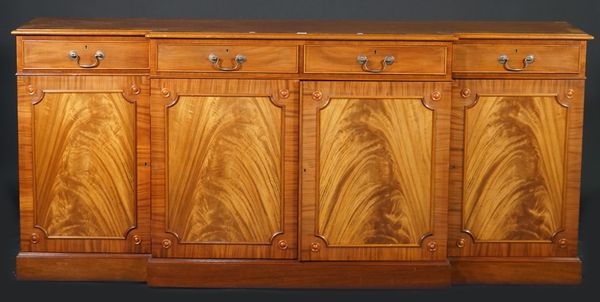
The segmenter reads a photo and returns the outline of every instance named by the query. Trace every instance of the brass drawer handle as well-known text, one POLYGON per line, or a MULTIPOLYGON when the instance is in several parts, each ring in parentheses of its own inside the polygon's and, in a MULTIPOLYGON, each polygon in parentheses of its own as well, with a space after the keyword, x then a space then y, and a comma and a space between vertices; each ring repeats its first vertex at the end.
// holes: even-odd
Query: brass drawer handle
POLYGON ((368 66, 368 57, 365 55, 360 54, 362 55, 357 56, 357 61, 361 66, 363 71, 374 73, 380 73, 384 71, 385 71, 386 67, 392 65, 395 61, 395 60, 394 56, 390 55, 386 56, 381 62, 381 69, 370 69, 368 66))
POLYGON ((104 59, 105 55, 101 50, 97 50, 94 56, 95 60, 95 62, 91 64, 80 64, 80 57, 76 51, 75 50, 71 50, 68 55, 70 59, 75 61, 81 68, 92 68, 97 67, 100 63, 100 61, 104 59))
POLYGON ((530 64, 534 63, 535 59, 534 55, 527 55, 523 60, 523 67, 521 68, 514 68, 509 66, 509 58, 507 55, 503 54, 498 57, 498 62, 503 65, 506 70, 516 72, 525 71, 530 64))
POLYGON ((208 59, 213 65, 216 69, 223 71, 234 71, 238 70, 243 66, 241 65, 247 61, 247 57, 245 55, 239 54, 236 55, 233 60, 235 63, 235 65, 231 67, 225 67, 221 66, 221 62, 222 62, 218 55, 217 55, 213 53, 209 54, 208 59))

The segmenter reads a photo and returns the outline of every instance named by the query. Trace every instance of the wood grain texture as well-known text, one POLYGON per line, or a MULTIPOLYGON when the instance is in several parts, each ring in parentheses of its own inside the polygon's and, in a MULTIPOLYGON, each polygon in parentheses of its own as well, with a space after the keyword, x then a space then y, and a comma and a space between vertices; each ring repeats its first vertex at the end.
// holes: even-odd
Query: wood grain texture
POLYGON ((233 60, 237 54, 241 54, 247 56, 247 61, 242 64, 240 69, 234 72, 235 74, 252 72, 269 73, 298 73, 298 43, 283 42, 279 41, 266 43, 253 40, 246 41, 210 40, 206 41, 198 40, 183 40, 172 39, 164 41, 160 39, 157 44, 157 71, 182 71, 193 72, 226 73, 215 68, 208 58, 209 54, 216 54, 221 60, 221 66, 231 68, 234 64, 233 60))
POLYGON ((35 160, 35 225, 42 229, 49 238, 72 237, 88 237, 125 238, 130 228, 135 228, 135 105, 126 100, 120 92, 46 92, 41 101, 35 104, 33 113, 35 160))
POLYGON ((270 244, 272 237, 282 231, 281 156, 282 110, 267 97, 208 97, 180 96, 177 103, 167 109, 168 121, 168 173, 167 230, 177 234, 182 242, 262 243, 270 244))
POLYGON ((453 51, 453 64, 452 69, 454 73, 478 73, 521 74, 542 74, 546 73, 569 74, 585 74, 585 69, 580 69, 580 47, 586 47, 578 41, 515 41, 509 41, 501 43, 497 41, 480 41, 470 42, 465 42, 455 43, 453 51), (498 57, 503 54, 509 56, 509 66, 515 68, 519 68, 523 67, 523 59, 528 55, 534 55, 535 61, 529 65, 525 71, 517 72, 512 72, 505 69, 502 64, 498 63, 498 57))
POLYGON ((261 39, 275 38, 284 39, 335 39, 360 40, 449 40, 457 38, 474 39, 590 39, 594 38, 567 22, 513 21, 394 21, 350 20, 192 20, 178 19, 168 20, 162 19, 70 18, 35 18, 12 32, 16 35, 135 35, 159 38, 173 37, 202 38, 238 38, 261 39))
POLYGON ((148 282, 150 286, 182 287, 223 288, 379 288, 404 288, 445 287, 450 285, 450 268, 447 260, 438 261, 402 262, 337 262, 333 261, 307 262, 276 260, 209 260, 187 259, 171 259, 151 258, 148 267, 148 282))
POLYGON ((147 263, 150 255, 138 254, 125 254, 113 253, 109 254, 101 253, 49 253, 21 252, 17 255, 16 264, 17 280, 75 281, 146 281, 147 277, 147 263))
POLYGON ((298 144, 297 81, 226 80, 164 80, 153 81, 152 103, 153 151, 153 255, 161 257, 215 258, 292 258, 296 257, 297 199, 297 152, 298 144), (165 249, 161 242, 167 238, 173 245, 165 249), (288 98, 281 98, 280 90, 288 90, 288 98), (282 249, 279 241, 285 241, 286 246, 282 249))
POLYGON ((453 256, 520 257, 573 257, 577 255, 579 187, 581 156, 581 137, 583 106, 583 81, 571 80, 465 80, 457 81, 453 90, 451 163, 449 219, 449 254, 453 256), (470 95, 466 97, 461 96, 461 90, 470 89, 470 95), (571 99, 567 96, 569 89, 574 90, 571 99), (467 229, 472 232, 473 237, 463 231, 467 229), (558 102, 569 107, 564 108, 558 102))
POLYGON ((39 77, 22 77, 18 78, 19 104, 19 146, 21 233, 21 251, 52 252, 122 252, 139 253, 148 252, 150 247, 149 224, 149 108, 148 104, 149 84, 147 78, 119 76, 85 77, 53 76, 39 77), (37 237, 37 244, 32 241, 34 232, 37 237), (133 237, 141 240, 137 245, 133 237))
POLYGON ((70 59, 68 55, 71 50, 76 51, 80 57, 80 64, 92 64, 95 60, 94 56, 97 50, 101 50, 105 54, 105 58, 99 62, 98 66, 90 69, 93 70, 103 70, 107 69, 116 70, 147 70, 149 65, 148 56, 148 41, 144 39, 134 38, 130 38, 126 40, 111 38, 100 39, 86 38, 56 40, 45 38, 26 37, 23 41, 23 68, 29 71, 43 69, 89 70, 79 66, 76 62, 70 59))
POLYGON ((431 159, 433 130, 433 112, 423 106, 421 99, 386 99, 347 99, 331 97, 325 108, 321 109, 319 116, 319 153, 319 184, 318 233, 328 242, 328 246, 405 245, 419 245, 421 238, 431 231, 431 159))
POLYGON ((450 87, 449 83, 403 83, 303 82, 302 147, 302 234, 301 247, 303 260, 425 260, 444 259, 446 174, 448 139, 447 130, 450 87), (429 94, 436 90, 442 95, 440 100, 432 101, 429 94), (322 100, 315 101, 312 96, 315 90, 323 94, 322 100), (427 249, 430 244, 436 245, 434 252, 427 249))
POLYGON ((555 233, 562 229, 562 216, 564 179, 565 141, 567 126, 567 109, 557 102, 556 96, 518 96, 488 96, 480 95, 473 107, 466 109, 465 124, 465 178, 463 210, 463 227, 470 232, 476 241, 509 241, 514 240, 551 241, 555 233))
POLYGON ((304 73, 365 73, 357 62, 357 56, 364 55, 369 59, 368 66, 372 69, 380 69, 382 60, 387 56, 394 56, 395 63, 387 67, 383 74, 418 74, 445 75, 449 43, 422 42, 418 44, 406 42, 399 43, 395 45, 383 44, 378 45, 371 42, 357 43, 344 42, 343 44, 322 45, 322 43, 309 45, 304 47, 305 54, 304 73))
POLYGON ((450 258, 452 270, 452 284, 555 284, 559 285, 576 284, 580 284, 582 279, 582 264, 580 259, 576 257, 512 257, 508 258, 486 257, 469 257, 455 258, 450 258))

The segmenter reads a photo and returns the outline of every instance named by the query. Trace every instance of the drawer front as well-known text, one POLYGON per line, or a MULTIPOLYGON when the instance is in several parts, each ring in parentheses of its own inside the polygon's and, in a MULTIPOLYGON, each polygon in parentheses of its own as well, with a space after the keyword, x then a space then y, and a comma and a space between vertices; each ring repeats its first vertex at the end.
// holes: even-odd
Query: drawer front
POLYGON ((167 42, 157 44, 157 71, 166 71, 205 72, 239 72, 246 73, 250 72, 265 73, 298 73, 298 46, 293 44, 277 45, 251 44, 228 43, 222 44, 218 42, 206 43, 184 42, 186 43, 167 42), (236 60, 239 56, 246 59, 240 61, 236 60), (214 61, 209 60, 210 55, 214 61))
POLYGON ((455 44, 453 51, 453 72, 458 73, 580 73, 581 44, 577 43, 573 44, 550 45, 542 44, 485 44, 474 43, 472 44, 455 44), (524 61, 528 56, 532 56, 533 61, 526 62, 524 61), (504 56, 505 60, 501 60, 499 56, 504 56))
POLYGON ((149 53, 148 43, 142 40, 132 41, 101 41, 95 40, 91 41, 57 40, 25 40, 23 43, 23 69, 79 69, 83 70, 90 69, 149 69, 148 53, 149 53), (98 56, 101 52, 102 56, 98 56))
POLYGON ((338 73, 361 74, 385 74, 400 75, 404 74, 427 75, 446 75, 447 52, 448 47, 444 45, 405 45, 399 46, 364 44, 354 45, 309 45, 305 47, 305 73, 338 73), (393 61, 386 62, 386 58, 393 58, 393 61), (362 61, 358 59, 362 55, 362 61))

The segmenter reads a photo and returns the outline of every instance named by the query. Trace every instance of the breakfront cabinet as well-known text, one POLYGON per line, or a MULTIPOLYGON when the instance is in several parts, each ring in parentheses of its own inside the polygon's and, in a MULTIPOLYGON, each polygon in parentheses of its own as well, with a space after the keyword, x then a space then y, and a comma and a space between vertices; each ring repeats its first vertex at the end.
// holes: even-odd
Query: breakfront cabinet
POLYGON ((569 284, 581 282, 581 263, 577 249, 586 44, 592 37, 565 22, 453 22, 277 21, 78 19, 37 19, 16 29, 21 234, 16 277, 25 280, 113 280, 144 281, 153 286, 194 287, 271 287, 384 288, 444 286, 468 283, 569 284))

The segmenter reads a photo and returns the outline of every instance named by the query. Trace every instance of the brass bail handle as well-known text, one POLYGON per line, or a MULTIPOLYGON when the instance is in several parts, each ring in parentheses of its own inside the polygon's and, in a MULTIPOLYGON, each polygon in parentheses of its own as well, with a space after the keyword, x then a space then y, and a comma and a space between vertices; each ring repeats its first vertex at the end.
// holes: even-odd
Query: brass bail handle
POLYGON ((506 70, 516 72, 525 71, 529 65, 535 62, 535 56, 530 54, 526 56, 523 60, 523 67, 519 68, 514 68, 509 66, 509 59, 508 55, 504 54, 503 54, 498 57, 498 63, 503 65, 503 66, 506 70))
POLYGON ((80 57, 76 51, 75 50, 71 50, 68 55, 71 60, 75 61, 78 66, 82 68, 93 68, 99 66, 100 62, 101 61, 105 58, 105 54, 101 50, 97 50, 94 56, 95 60, 92 64, 81 64, 80 61, 80 57))
POLYGON ((368 67, 368 57, 362 54, 357 56, 357 63, 361 65, 363 71, 374 73, 380 73, 386 70, 386 67, 392 65, 395 61, 395 57, 391 55, 385 56, 385 57, 381 62, 381 68, 379 69, 372 69, 368 67))
POLYGON ((243 66, 241 65, 247 61, 247 57, 246 56, 242 54, 238 54, 233 58, 234 66, 230 67, 223 67, 221 64, 222 61, 219 56, 213 53, 209 54, 208 59, 213 65, 216 69, 223 71, 236 71, 238 70, 243 66))

